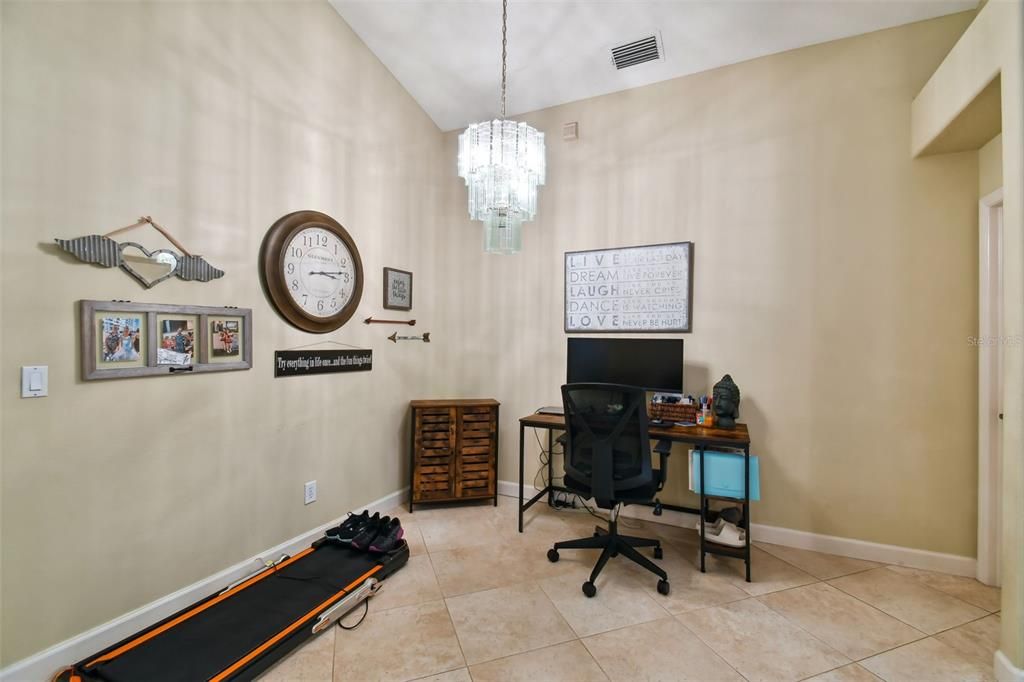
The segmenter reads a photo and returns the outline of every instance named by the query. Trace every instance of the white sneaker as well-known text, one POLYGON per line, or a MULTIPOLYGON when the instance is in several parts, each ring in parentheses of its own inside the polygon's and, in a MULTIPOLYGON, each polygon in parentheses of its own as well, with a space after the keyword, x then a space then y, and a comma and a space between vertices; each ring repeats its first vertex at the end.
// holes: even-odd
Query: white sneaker
MULTIPOLYGON (((745 547, 746 541, 746 531, 729 522, 723 522, 721 528, 716 532, 713 531, 712 526, 705 524, 706 540, 712 542, 734 547, 745 547)), ((699 535, 700 531, 700 525, 698 522, 696 527, 699 535)))

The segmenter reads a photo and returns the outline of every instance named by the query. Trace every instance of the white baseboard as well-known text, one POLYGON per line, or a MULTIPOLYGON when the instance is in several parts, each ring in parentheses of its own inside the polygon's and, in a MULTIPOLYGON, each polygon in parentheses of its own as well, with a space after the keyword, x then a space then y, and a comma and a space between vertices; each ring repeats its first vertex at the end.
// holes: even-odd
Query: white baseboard
MULTIPOLYGON (((511 481, 498 480, 497 485, 497 492, 499 495, 517 498, 519 494, 519 484, 511 481)), ((524 501, 540 492, 531 483, 524 485, 524 501)))
POLYGON ((976 558, 872 542, 849 538, 826 535, 754 523, 752 527, 754 542, 758 541, 859 559, 903 566, 974 578, 976 574, 976 558))
POLYGON ((1024 669, 1015 666, 1001 650, 997 650, 994 657, 994 664, 996 679, 1000 682, 1024 682, 1024 669))
MULTIPOLYGON (((752 538, 754 542, 762 542, 815 551, 853 558, 971 577, 976 576, 976 558, 969 557, 814 533, 754 523, 752 527, 752 538)), ((624 507, 621 513, 623 517, 636 518, 692 529, 698 519, 698 515, 665 510, 661 516, 654 516, 652 508, 640 506, 624 507)), ((498 494, 519 497, 518 483, 507 481, 498 481, 498 494)), ((525 486, 524 496, 528 498, 539 492, 531 485, 525 486)))
MULTIPOLYGON (((334 520, 290 539, 259 554, 123 615, 12 664, 0 671, 0 682, 40 682, 50 680, 59 670, 117 642, 177 612, 204 597, 260 569, 264 560, 275 560, 283 554, 293 554, 304 549, 323 534, 324 530, 337 524, 340 520, 334 520)), ((366 505, 371 513, 387 511, 403 503, 408 494, 408 488, 403 488, 366 505)))

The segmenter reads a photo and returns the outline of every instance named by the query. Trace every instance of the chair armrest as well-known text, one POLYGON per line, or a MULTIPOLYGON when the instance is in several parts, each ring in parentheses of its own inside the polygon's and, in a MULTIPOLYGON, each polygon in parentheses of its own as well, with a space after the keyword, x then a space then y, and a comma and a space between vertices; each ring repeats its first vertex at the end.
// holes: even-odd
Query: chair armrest
POLYGON ((672 442, 666 439, 660 439, 652 450, 659 454, 659 463, 657 489, 660 491, 663 487, 666 480, 667 472, 667 462, 668 458, 671 454, 672 442))
POLYGON ((564 432, 554 440, 554 441, 564 448, 566 446, 568 438, 566 433, 564 432))

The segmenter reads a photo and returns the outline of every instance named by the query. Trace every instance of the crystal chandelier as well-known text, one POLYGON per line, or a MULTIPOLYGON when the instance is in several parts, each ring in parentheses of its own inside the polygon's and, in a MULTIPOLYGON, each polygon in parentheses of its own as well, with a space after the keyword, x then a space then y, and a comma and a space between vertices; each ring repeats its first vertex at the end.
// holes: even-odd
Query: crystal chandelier
POLYGON ((544 134, 525 123, 506 120, 507 66, 507 0, 503 0, 502 31, 501 118, 470 125, 459 137, 458 173, 465 181, 468 188, 468 205, 470 218, 484 223, 484 249, 486 253, 514 254, 522 248, 521 224, 535 217, 537 205, 537 187, 545 183, 545 153, 544 134))

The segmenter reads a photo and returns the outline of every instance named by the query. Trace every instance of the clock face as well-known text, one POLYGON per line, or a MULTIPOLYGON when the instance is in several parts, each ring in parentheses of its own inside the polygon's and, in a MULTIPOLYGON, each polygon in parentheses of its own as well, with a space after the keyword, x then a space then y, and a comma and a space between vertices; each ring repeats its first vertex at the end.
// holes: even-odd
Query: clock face
POLYGON ((295 305, 309 316, 320 319, 333 317, 346 307, 351 300, 355 289, 356 271, 354 260, 348 247, 338 235, 323 227, 313 226, 299 230, 285 246, 281 267, 288 293, 295 305))
POLYGON ((358 308, 363 288, 363 267, 356 244, 342 225, 325 213, 305 210, 285 215, 272 225, 264 239, 260 253, 260 274, 264 289, 273 306, 287 322, 300 329, 315 333, 327 333, 340 327, 350 319, 358 308))

